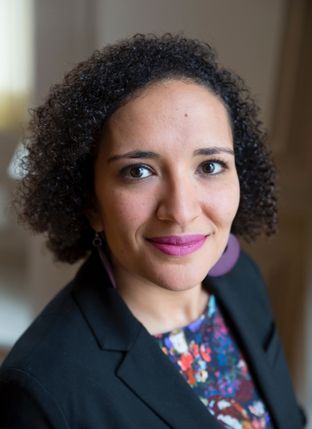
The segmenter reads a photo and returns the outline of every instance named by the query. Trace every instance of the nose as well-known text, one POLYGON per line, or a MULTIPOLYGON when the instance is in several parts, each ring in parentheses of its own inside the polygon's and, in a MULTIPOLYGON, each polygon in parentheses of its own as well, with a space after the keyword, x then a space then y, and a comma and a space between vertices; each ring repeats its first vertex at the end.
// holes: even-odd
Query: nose
POLYGON ((162 221, 175 223, 183 227, 187 226, 189 224, 201 214, 201 205, 196 186, 188 177, 177 177, 169 179, 167 183, 163 187, 157 210, 157 218, 162 221))

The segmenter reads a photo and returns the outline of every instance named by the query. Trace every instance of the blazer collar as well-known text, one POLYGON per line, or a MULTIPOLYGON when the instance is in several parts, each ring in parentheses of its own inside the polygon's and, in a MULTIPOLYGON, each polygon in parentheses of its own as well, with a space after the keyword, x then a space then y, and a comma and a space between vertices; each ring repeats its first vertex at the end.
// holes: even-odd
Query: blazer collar
POLYGON ((124 302, 113 287, 100 259, 97 253, 93 253, 89 258, 82 266, 78 272, 73 282, 74 284, 72 294, 81 310, 101 349, 123 351, 130 350, 132 345, 135 341, 142 327, 141 323, 133 316, 124 302))
MULTIPOLYGON (((173 368, 172 364, 160 349, 156 341, 132 314, 111 284, 107 274, 97 254, 93 254, 82 267, 76 276, 72 293, 93 333, 97 339, 100 348, 104 350, 114 350, 126 352, 123 360, 117 371, 118 377, 127 385, 146 403, 175 429, 188 429, 195 426, 201 428, 220 429, 219 422, 208 413, 206 408, 178 372, 173 368)), ((207 277, 203 282, 209 290, 215 294, 244 351, 252 373, 262 395, 267 404, 273 420, 278 428, 293 429, 291 421, 280 405, 281 398, 288 394, 283 389, 283 379, 275 380, 274 373, 261 346, 261 342, 257 337, 246 316, 246 300, 236 289, 238 284, 244 286, 243 282, 252 280, 253 284, 247 284, 245 290, 255 287, 254 282, 260 282, 259 278, 253 272, 253 277, 242 275, 242 271, 249 269, 241 259, 231 272, 224 276, 213 278, 207 277)), ((286 391, 292 390, 286 384, 286 391)))

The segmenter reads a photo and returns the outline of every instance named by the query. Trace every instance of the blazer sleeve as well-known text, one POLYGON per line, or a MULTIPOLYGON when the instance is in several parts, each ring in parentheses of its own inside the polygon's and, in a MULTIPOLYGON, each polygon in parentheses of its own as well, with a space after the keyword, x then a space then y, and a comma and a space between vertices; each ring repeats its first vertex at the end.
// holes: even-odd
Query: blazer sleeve
POLYGON ((15 369, 9 369, 1 373, 0 384, 0 427, 4 429, 70 429, 62 412, 48 393, 35 378, 23 371, 15 369))

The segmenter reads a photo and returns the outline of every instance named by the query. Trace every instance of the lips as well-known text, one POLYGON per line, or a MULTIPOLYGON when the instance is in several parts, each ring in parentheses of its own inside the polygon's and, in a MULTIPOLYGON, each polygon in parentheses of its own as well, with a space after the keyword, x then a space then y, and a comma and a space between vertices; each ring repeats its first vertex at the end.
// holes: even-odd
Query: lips
POLYGON ((200 234, 195 235, 173 236, 165 236, 148 238, 147 240, 155 247, 162 252, 168 255, 173 256, 184 256, 192 253, 202 247, 208 236, 200 234))

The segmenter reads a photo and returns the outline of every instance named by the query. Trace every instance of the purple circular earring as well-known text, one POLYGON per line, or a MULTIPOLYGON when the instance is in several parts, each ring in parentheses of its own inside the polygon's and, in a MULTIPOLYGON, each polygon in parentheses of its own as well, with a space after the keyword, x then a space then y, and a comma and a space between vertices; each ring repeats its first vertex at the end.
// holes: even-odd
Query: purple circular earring
POLYGON ((225 274, 231 270, 239 259, 240 251, 240 245, 238 239, 232 234, 230 234, 227 246, 225 250, 222 255, 214 266, 210 270, 208 273, 208 276, 215 277, 221 276, 225 274))

